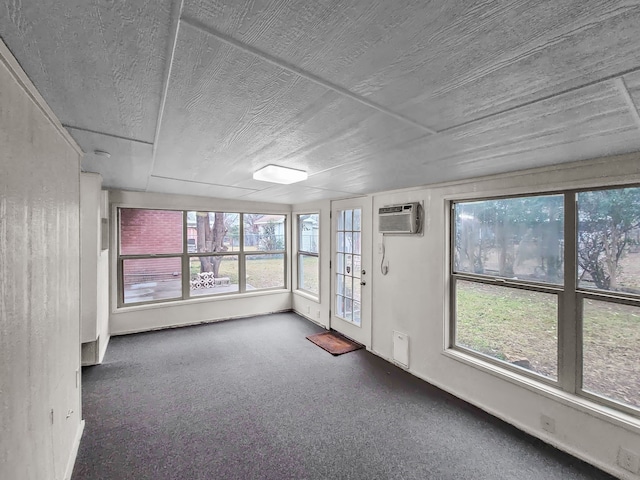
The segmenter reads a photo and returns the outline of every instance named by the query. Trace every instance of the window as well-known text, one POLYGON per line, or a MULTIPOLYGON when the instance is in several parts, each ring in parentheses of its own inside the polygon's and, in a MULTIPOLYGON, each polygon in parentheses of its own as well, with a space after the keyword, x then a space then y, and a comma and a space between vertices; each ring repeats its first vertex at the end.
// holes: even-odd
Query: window
POLYGON ((531 376, 569 391, 635 414, 640 414, 640 188, 617 188, 508 198, 452 202, 451 270, 452 302, 451 347, 527 376, 531 376), (560 355, 575 351, 577 355, 560 355))
POLYGON ((183 215, 178 211, 137 209, 133 208, 121 208, 119 212, 120 230, 119 228, 120 282, 121 303, 126 304, 143 302, 153 299, 161 300, 182 298, 183 215))
POLYGON ((208 295, 214 293, 222 293, 237 292, 239 288, 239 257, 237 253, 240 249, 239 232, 240 213, 188 211, 187 216, 187 238, 188 246, 193 245, 189 258, 190 290, 190 296, 208 295))
POLYGON ((453 266, 455 289, 455 344, 459 346, 546 378, 556 381, 558 373, 557 319, 559 287, 562 282, 563 197, 559 195, 455 203, 453 266))
POLYGON ((319 296, 319 290, 319 214, 301 214, 297 216, 298 240, 298 252, 297 256, 298 274, 298 289, 319 296))
POLYGON ((118 279, 119 283, 118 304, 123 305, 176 300, 209 295, 238 293, 261 289, 284 288, 286 267, 286 215, 272 215, 219 212, 156 210, 129 208, 119 208, 118 279))
POLYGON ((578 310, 582 312, 581 318, 582 342, 582 392, 640 409, 640 188, 622 188, 581 192, 577 193, 577 259, 576 266, 578 310))
POLYGON ((246 285, 247 290, 284 287, 285 283, 285 261, 286 217, 282 215, 272 215, 244 214, 244 243, 245 247, 246 285))

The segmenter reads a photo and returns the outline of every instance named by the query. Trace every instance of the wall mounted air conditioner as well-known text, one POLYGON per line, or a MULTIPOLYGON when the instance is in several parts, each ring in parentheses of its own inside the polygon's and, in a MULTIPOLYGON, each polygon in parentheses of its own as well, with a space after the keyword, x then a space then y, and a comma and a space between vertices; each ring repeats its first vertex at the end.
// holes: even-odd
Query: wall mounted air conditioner
POLYGON ((417 234, 421 233, 422 223, 422 206, 417 202, 398 205, 392 205, 379 208, 379 232, 385 234, 417 234))

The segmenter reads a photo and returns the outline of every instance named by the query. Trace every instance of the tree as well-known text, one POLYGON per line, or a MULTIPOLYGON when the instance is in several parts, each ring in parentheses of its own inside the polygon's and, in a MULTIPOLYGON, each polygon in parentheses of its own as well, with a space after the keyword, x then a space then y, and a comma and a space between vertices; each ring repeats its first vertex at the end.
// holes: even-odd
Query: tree
POLYGON ((516 277, 516 267, 531 258, 537 258, 538 266, 534 275, 538 278, 542 277, 547 281, 558 281, 562 267, 562 257, 561 252, 563 213, 561 196, 532 196, 456 204, 456 264, 460 270, 483 274, 492 273, 505 277, 516 277), (487 272, 485 266, 491 252, 497 253, 497 271, 487 272))
POLYGON ((271 251, 280 250, 284 248, 283 242, 276 233, 276 228, 278 224, 273 221, 269 221, 267 224, 263 225, 263 231, 260 237, 260 249, 266 251, 271 251))
POLYGON ((612 290, 618 290, 618 276, 620 272, 620 261, 626 253, 628 246, 634 242, 633 235, 640 226, 640 188, 624 188, 618 189, 582 192, 578 194, 578 265, 582 272, 580 279, 588 274, 597 288, 612 290))
MULTIPOLYGON (((197 252, 223 252, 229 250, 223 243, 227 230, 225 223, 225 214, 221 212, 210 213, 208 212, 196 212, 197 232, 197 252), (211 215, 213 215, 213 225, 211 222, 211 215)), ((201 272, 213 272, 215 278, 219 276, 219 267, 223 257, 219 256, 209 256, 203 257, 199 257, 201 265, 201 272)))
POLYGON ((255 223, 265 215, 262 214, 243 214, 244 224, 245 246, 256 246, 258 242, 259 234, 259 225, 255 223))
POLYGON ((455 244, 456 264, 461 271, 470 271, 474 273, 484 273, 485 249, 488 243, 486 238, 483 239, 482 224, 476 216, 482 208, 480 202, 471 204, 458 204, 456 207, 456 235, 455 244))

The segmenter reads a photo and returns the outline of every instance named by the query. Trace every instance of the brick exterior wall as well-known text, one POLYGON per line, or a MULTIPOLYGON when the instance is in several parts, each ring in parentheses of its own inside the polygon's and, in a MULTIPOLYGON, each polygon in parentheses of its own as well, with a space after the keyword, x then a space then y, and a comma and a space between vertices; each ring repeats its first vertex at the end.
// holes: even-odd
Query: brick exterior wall
MULTIPOLYGON (((153 254, 181 254, 183 249, 182 226, 183 228, 182 211, 132 209, 122 208, 120 212, 120 255, 153 254)), ((160 258, 158 259, 130 259, 124 261, 123 270, 125 286, 141 283, 166 281, 179 279, 181 274, 181 258, 160 258)))

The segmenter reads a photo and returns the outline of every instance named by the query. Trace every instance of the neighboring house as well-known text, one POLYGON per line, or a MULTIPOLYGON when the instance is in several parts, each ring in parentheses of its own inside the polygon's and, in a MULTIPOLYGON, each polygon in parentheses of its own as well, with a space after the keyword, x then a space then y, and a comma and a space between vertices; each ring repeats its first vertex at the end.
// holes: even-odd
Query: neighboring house
POLYGON ((254 224, 257 228, 256 241, 256 245, 259 250, 279 250, 284 249, 285 241, 285 216, 281 215, 264 215, 254 222, 254 224))
POLYGON ((319 232, 318 215, 310 215, 305 217, 301 218, 302 226, 302 231, 300 241, 299 250, 306 252, 318 252, 318 244, 319 232))
MULTIPOLYGON (((136 209, 121 209, 120 214, 120 247, 121 253, 132 254, 180 254, 183 248, 181 239, 182 233, 182 213, 177 211, 136 209)), ((181 272, 180 262, 173 258, 131 259, 123 262, 123 275, 125 287, 140 283, 173 280, 179 276, 181 272)))

